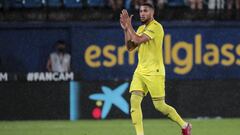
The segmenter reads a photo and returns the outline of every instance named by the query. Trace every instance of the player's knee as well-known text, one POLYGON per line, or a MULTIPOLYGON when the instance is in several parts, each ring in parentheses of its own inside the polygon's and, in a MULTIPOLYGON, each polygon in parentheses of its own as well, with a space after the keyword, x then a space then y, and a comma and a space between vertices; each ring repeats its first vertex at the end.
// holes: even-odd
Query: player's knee
POLYGON ((132 94, 130 100, 131 110, 139 109, 141 105, 142 97, 141 96, 132 94))
POLYGON ((165 115, 167 115, 169 113, 169 109, 167 104, 163 101, 155 101, 153 102, 154 104, 155 109, 159 111, 165 115))

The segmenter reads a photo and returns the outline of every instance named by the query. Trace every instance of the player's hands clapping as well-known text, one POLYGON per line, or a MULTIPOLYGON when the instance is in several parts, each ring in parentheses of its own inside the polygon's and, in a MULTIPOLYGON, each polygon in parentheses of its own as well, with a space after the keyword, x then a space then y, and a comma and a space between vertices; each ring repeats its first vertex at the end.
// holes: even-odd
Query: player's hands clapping
POLYGON ((125 30, 129 29, 128 28, 131 24, 131 22, 133 15, 130 16, 130 18, 126 9, 123 9, 121 14, 120 15, 120 23, 121 27, 125 30))

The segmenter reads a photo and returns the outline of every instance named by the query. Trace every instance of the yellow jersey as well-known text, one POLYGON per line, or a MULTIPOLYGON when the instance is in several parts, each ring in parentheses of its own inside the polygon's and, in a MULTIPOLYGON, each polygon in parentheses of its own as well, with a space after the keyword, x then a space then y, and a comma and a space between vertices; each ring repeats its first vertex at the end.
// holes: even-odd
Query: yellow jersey
POLYGON ((165 76, 165 69, 163 61, 162 49, 163 43, 164 31, 161 24, 159 23, 155 20, 153 20, 147 25, 142 25, 138 27, 137 34, 140 35, 145 34, 150 37, 150 40, 146 41, 148 42, 141 43, 138 47, 138 63, 137 67, 135 71, 136 72, 140 74, 147 75, 161 75, 165 76))

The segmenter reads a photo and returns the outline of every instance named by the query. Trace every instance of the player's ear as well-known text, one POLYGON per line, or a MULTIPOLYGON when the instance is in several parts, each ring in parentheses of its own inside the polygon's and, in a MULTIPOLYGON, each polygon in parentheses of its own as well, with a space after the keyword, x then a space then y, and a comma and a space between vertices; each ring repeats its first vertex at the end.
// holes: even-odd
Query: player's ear
POLYGON ((155 11, 156 10, 152 9, 152 15, 154 15, 155 11))

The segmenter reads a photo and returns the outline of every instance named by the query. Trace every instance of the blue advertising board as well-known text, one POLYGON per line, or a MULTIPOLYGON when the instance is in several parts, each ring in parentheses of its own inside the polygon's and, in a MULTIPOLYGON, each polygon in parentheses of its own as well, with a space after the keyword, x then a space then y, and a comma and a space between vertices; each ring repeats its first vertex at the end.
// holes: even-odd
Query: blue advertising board
POLYGON ((72 51, 73 59, 75 59, 73 63, 74 70, 82 73, 82 77, 87 79, 94 80, 114 80, 116 79, 125 80, 130 78, 137 64, 135 60, 135 54, 129 55, 124 45, 123 33, 119 27, 111 28, 113 27, 105 28, 97 28, 94 27, 90 28, 74 28, 74 34, 72 38, 73 42, 72 47, 72 51), (130 58, 131 56, 131 60, 129 60, 130 58))
MULTIPOLYGON (((218 27, 214 25, 212 26, 182 26, 172 26, 164 25, 165 29, 164 46, 163 52, 166 70, 166 75, 168 79, 228 79, 239 78, 240 74, 239 70, 240 62, 240 43, 239 39, 240 35, 239 27, 226 26, 218 27)), ((128 53, 124 45, 124 35, 119 25, 114 27, 98 27, 76 28, 74 30, 74 34, 72 38, 72 42, 74 65, 75 70, 83 73, 82 77, 88 80, 127 80, 131 78, 137 65, 137 52, 128 53)))
MULTIPOLYGON (((56 23, 28 24, 24 25, 20 23, 0 25, 0 68, 1 72, 41 72, 46 71, 46 63, 49 53, 53 51, 52 46, 54 42, 60 39, 65 40, 70 44, 70 52, 72 56, 72 71, 76 73, 80 73, 83 80, 131 80, 132 76, 137 65, 137 51, 129 53, 124 46, 124 35, 118 23, 114 22, 100 22, 98 23, 56 23)), ((162 22, 165 32, 163 47, 163 53, 166 70, 166 75, 167 79, 230 79, 240 78, 240 73, 239 69, 240 63, 240 26, 238 22, 228 23, 223 23, 195 22, 184 23, 176 22, 162 22)))

